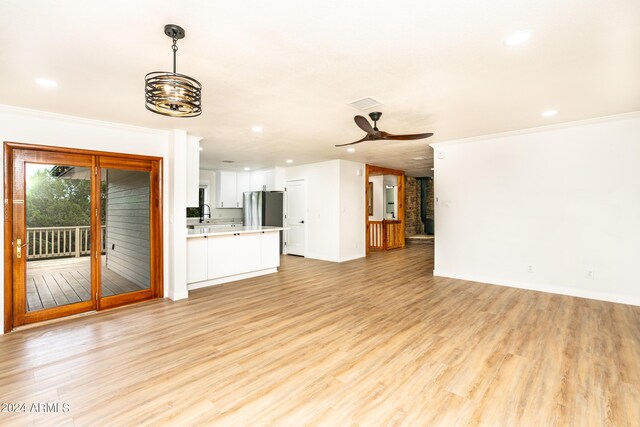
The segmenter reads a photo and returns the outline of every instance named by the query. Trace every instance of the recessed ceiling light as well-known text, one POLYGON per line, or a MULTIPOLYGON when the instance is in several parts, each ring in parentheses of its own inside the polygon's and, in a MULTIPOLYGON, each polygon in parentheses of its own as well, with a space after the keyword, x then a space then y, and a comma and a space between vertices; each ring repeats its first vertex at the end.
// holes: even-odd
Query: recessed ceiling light
POLYGON ((355 148, 348 148, 347 151, 350 152, 354 152, 356 151, 355 148))
POLYGON ((261 126, 255 125, 251 127, 251 130, 256 133, 259 133, 263 132, 263 127, 261 126))
POLYGON ((248 167, 244 167, 245 172, 246 171, 249 171, 251 169, 248 167))
POLYGON ((58 86, 58 83, 55 81, 49 79, 39 78, 38 78, 35 80, 37 84, 38 84, 45 87, 54 88, 58 86))
POLYGON ((293 160, 289 159, 287 159, 286 162, 287 163, 291 164, 292 162, 293 164, 293 160))
POLYGON ((547 110, 541 113, 543 117, 548 117, 555 116, 557 114, 557 110, 551 109, 552 110, 547 110))
POLYGON ((521 44, 527 42, 531 37, 532 33, 529 31, 517 31, 507 36, 503 41, 505 45, 509 46, 513 46, 521 44))

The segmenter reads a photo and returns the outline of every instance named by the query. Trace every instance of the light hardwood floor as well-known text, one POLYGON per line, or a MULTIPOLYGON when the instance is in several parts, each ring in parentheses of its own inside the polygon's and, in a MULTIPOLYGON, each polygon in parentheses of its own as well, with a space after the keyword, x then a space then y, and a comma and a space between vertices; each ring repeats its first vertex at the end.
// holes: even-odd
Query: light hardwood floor
POLYGON ((640 424, 640 307, 623 305, 432 277, 432 244, 415 244, 403 250, 372 254, 369 258, 338 264, 284 256, 281 273, 194 291, 188 301, 157 301, 17 331, 0 337, 0 402, 57 402, 70 404, 70 412, 59 414, 0 414, 0 424, 153 425, 165 424, 243 426, 268 425, 452 426, 461 425, 512 426, 634 426, 640 424))

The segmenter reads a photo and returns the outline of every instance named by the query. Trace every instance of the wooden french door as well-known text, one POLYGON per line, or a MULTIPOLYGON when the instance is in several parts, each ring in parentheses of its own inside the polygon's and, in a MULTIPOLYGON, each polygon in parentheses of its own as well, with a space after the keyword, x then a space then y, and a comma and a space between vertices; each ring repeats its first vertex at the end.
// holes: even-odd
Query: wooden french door
POLYGON ((5 286, 10 275, 11 290, 5 287, 5 297, 10 296, 10 320, 12 327, 89 311, 104 309, 162 296, 162 248, 160 159, 76 150, 67 150, 5 143, 5 234, 5 286))

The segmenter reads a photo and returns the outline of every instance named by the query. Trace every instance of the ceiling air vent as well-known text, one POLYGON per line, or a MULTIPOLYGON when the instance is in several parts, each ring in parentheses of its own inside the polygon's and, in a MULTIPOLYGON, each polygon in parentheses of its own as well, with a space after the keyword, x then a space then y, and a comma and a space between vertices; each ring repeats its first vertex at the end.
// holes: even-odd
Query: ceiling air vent
POLYGON ((236 161, 230 160, 222 160, 222 163, 233 163, 236 161))
POLYGON ((367 97, 353 101, 347 104, 355 108, 361 110, 366 110, 383 104, 379 101, 371 97, 367 97))

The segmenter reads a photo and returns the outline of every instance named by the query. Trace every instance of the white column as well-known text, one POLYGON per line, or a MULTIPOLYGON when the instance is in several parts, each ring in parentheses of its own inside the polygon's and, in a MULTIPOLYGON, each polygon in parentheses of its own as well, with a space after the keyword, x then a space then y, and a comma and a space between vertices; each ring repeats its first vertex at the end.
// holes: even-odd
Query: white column
POLYGON ((186 215, 187 159, 187 132, 183 130, 173 130, 169 143, 169 166, 170 184, 169 191, 171 195, 169 223, 170 222, 169 251, 170 263, 168 297, 173 300, 188 298, 187 281, 187 251, 186 244, 187 228, 186 215))

